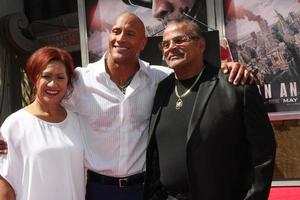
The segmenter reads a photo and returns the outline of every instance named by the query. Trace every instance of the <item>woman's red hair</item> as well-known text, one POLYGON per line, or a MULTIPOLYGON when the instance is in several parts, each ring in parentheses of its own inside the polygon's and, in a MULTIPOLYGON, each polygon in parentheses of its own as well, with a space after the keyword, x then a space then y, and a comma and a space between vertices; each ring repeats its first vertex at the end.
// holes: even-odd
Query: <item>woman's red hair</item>
POLYGON ((27 76, 32 84, 34 86, 35 86, 42 72, 51 61, 59 61, 63 63, 66 67, 66 70, 68 78, 68 87, 69 93, 71 93, 73 89, 73 81, 75 77, 74 68, 74 62, 72 56, 65 50, 55 47, 51 47, 47 46, 41 48, 34 52, 28 60, 26 64, 26 69, 25 69, 27 76))

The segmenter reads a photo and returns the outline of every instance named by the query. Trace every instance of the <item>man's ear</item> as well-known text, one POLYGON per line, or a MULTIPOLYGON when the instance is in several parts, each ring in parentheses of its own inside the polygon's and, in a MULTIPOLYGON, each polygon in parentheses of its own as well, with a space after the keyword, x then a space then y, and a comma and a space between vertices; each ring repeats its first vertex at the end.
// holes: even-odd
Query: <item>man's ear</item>
POLYGON ((144 50, 145 46, 146 47, 148 40, 148 38, 146 36, 145 39, 144 39, 142 44, 141 45, 141 50, 144 50))
POLYGON ((206 46, 206 42, 204 37, 200 37, 199 39, 199 43, 201 50, 202 53, 204 53, 206 46))

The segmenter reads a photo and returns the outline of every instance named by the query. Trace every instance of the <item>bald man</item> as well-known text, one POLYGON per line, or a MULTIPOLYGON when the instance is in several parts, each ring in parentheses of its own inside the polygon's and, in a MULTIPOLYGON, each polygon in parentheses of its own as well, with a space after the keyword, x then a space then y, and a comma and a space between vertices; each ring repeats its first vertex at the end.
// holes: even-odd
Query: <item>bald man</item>
POLYGON ((154 95, 159 82, 172 72, 169 68, 158 66, 154 66, 139 59, 140 52, 146 47, 147 40, 143 23, 136 15, 129 13, 125 13, 117 17, 112 27, 109 37, 109 47, 107 53, 98 61, 89 65, 85 68, 77 68, 78 79, 75 85, 73 94, 66 104, 72 110, 78 113, 87 132, 84 136, 86 151, 86 165, 88 169, 87 178, 86 199, 91 200, 97 199, 106 200, 143 200, 143 187, 145 167, 145 155, 148 138, 148 127, 154 95))

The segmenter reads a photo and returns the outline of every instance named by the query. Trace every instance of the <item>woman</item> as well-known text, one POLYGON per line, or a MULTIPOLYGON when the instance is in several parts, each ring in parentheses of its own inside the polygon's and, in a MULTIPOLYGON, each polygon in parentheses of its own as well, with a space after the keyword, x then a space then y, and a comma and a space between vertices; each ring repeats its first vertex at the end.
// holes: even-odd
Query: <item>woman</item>
POLYGON ((81 132, 80 122, 76 115, 60 105, 63 98, 68 96, 72 90, 72 83, 74 76, 73 61, 71 56, 65 51, 61 49, 53 47, 43 47, 35 52, 29 59, 26 66, 26 72, 29 79, 33 85, 35 90, 34 100, 31 104, 9 116, 4 122, 1 127, 1 135, 6 140, 9 150, 7 156, 3 158, 3 162, 0 166, 0 186, 6 187, 6 194, 1 194, 1 188, 0 189, 0 195, 14 196, 11 192, 7 195, 10 185, 14 190, 16 200, 84 200, 84 167, 83 156, 84 156, 81 132))

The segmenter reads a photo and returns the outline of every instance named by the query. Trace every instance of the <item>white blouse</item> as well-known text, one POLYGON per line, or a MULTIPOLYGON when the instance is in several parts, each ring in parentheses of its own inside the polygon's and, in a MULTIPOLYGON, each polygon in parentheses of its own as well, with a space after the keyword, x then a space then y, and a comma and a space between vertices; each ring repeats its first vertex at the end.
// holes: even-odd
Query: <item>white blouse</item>
POLYGON ((22 109, 9 116, 1 126, 1 136, 7 141, 8 147, 8 154, 0 159, 0 174, 11 184, 15 191, 17 200, 83 200, 85 193, 84 154, 81 133, 82 130, 77 115, 67 110, 67 116, 65 120, 59 123, 52 123, 44 121, 31 114, 23 109, 22 109))

